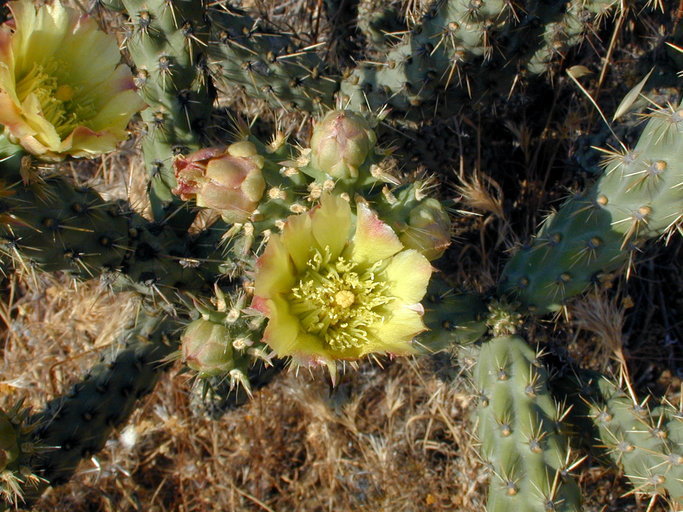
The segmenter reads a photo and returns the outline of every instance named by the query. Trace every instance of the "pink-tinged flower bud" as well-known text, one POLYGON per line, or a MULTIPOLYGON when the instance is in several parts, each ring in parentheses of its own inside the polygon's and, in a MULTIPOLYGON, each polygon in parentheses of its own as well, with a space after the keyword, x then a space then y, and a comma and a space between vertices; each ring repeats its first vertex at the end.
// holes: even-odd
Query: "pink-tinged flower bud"
POLYGON ((419 204, 410 210, 407 224, 404 228, 399 230, 399 238, 405 247, 414 249, 422 254, 430 261, 437 259, 443 255, 451 240, 451 226, 449 217, 438 200, 432 198, 422 199, 419 204))
POLYGON ((255 146, 247 140, 230 145, 226 148, 206 148, 174 161, 175 172, 178 186, 172 191, 184 200, 195 199, 198 206, 218 211, 226 222, 235 223, 247 221, 257 207, 263 195, 266 185, 261 171, 264 161, 263 157, 258 154, 255 146))
POLYGON ((336 110, 328 113, 314 128, 310 143, 311 149, 311 165, 318 170, 324 172, 337 179, 355 181, 359 176, 359 168, 367 159, 376 143, 376 136, 369 124, 363 117, 350 111, 336 110))
POLYGON ((198 319, 189 324, 181 338, 181 344, 182 358, 189 368, 198 372, 199 377, 209 377, 226 374, 234 368, 233 351, 229 332, 227 328, 223 325, 202 319, 198 319))

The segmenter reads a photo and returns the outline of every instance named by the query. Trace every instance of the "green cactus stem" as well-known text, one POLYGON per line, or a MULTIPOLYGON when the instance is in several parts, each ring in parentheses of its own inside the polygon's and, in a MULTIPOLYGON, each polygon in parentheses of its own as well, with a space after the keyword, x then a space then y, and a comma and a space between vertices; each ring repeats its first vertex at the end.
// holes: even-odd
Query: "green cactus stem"
POLYGON ((322 112, 325 107, 329 108, 334 105, 334 94, 337 88, 337 79, 328 73, 326 65, 311 48, 303 48, 293 42, 289 36, 261 28, 257 22, 238 10, 226 7, 222 10, 211 10, 209 14, 213 22, 211 51, 213 75, 218 86, 240 85, 249 97, 266 99, 272 107, 316 113, 322 112))
POLYGON ((215 231, 208 231, 192 237, 179 238, 171 227, 150 222, 131 211, 130 205, 123 201, 106 201, 93 189, 76 187, 61 176, 39 174, 20 153, 0 163, 0 252, 5 264, 30 270, 36 267, 49 272, 66 270, 75 277, 85 279, 106 275, 114 276, 117 287, 129 289, 133 287, 144 293, 169 291, 169 289, 198 290, 207 286, 220 274, 219 265, 223 263, 220 234, 215 231))
POLYGON ((113 429, 125 423, 141 398, 151 392, 164 368, 169 365, 163 361, 176 347, 174 336, 178 327, 177 321, 163 313, 149 314, 141 309, 133 326, 126 330, 121 337, 121 348, 110 358, 105 358, 88 372, 83 380, 75 385, 64 395, 49 402, 43 411, 32 416, 26 421, 32 426, 31 441, 34 445, 41 447, 23 461, 41 481, 23 486, 23 506, 29 506, 49 486, 59 485, 69 479, 82 459, 89 457, 101 450, 113 429))
POLYGON ((203 0, 177 0, 170 2, 163 0, 123 0, 132 28, 127 38, 127 46, 136 68, 137 84, 144 99, 150 107, 141 113, 145 124, 143 146, 146 169, 151 178, 149 194, 156 222, 168 222, 180 233, 186 231, 194 216, 185 203, 172 195, 171 191, 176 185, 172 163, 174 156, 191 152, 201 147, 201 135, 206 128, 213 104, 213 93, 207 73, 207 53, 210 28, 205 15, 205 4, 203 0))
POLYGON ((546 371, 537 360, 537 354, 519 336, 502 336, 483 343, 474 371, 474 380, 480 391, 480 403, 476 412, 477 428, 481 455, 491 466, 487 512, 515 511, 538 512, 556 511, 577 512, 581 510, 579 489, 569 473, 573 466, 567 438, 563 435, 562 414, 548 392, 546 371))
POLYGON ((630 261, 634 250, 646 240, 661 236, 679 222, 683 213, 683 163, 679 157, 683 152, 683 104, 677 108, 671 106, 657 109, 648 114, 649 120, 634 149, 609 151, 605 173, 592 188, 567 200, 557 212, 548 217, 532 242, 522 248, 513 256, 504 269, 500 291, 512 295, 530 310, 540 314, 559 310, 568 299, 582 292, 607 273, 615 271, 630 261))
POLYGON ((573 378, 561 380, 557 386, 572 408, 568 420, 573 423, 575 431, 586 433, 583 442, 601 459, 608 459, 623 471, 633 487, 635 493, 647 496, 658 495, 668 499, 678 510, 683 504, 683 412, 667 402, 652 408, 644 401, 639 402, 602 374, 580 370, 573 378))

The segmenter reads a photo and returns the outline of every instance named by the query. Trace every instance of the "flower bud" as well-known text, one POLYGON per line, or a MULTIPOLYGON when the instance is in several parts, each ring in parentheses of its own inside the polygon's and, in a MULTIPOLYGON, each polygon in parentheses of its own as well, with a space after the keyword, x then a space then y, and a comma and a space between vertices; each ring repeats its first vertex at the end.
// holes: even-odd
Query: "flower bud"
POLYGON ((422 254, 430 261, 437 259, 442 256, 446 249, 450 244, 450 219, 439 201, 433 198, 422 199, 419 204, 410 210, 407 224, 404 228, 399 230, 399 238, 403 245, 416 250, 422 254))
POLYGON ((337 179, 355 181, 359 176, 359 168, 366 160, 376 143, 376 136, 369 124, 363 117, 350 111, 336 110, 328 113, 314 128, 310 143, 311 149, 311 165, 317 169, 337 179))
POLYGON ((233 351, 228 329, 223 325, 202 319, 198 319, 188 325, 181 339, 182 359, 191 369, 197 371, 200 377, 211 377, 226 374, 234 368, 233 351))
POLYGON ((198 206, 212 209, 218 211, 226 222, 235 223, 247 221, 258 206, 266 185, 261 171, 264 161, 252 143, 245 141, 233 144, 226 148, 205 148, 175 161, 174 165, 178 186, 172 191, 184 200, 195 199, 198 206))

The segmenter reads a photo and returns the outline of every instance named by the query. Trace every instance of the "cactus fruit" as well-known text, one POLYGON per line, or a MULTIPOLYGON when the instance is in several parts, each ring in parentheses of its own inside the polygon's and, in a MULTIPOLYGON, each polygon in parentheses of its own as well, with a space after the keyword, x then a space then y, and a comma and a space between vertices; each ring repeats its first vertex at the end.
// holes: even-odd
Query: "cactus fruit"
POLYGON ((568 441, 563 432, 562 414, 548 392, 546 371, 538 361, 536 353, 519 336, 502 336, 483 343, 474 371, 474 380, 479 389, 480 401, 476 414, 478 439, 481 444, 480 453, 491 466, 487 512, 513 511, 538 512, 556 511, 577 512, 581 510, 579 489, 571 477, 572 459, 568 441))
POLYGON ((671 106, 657 109, 649 114, 649 120, 634 149, 610 152, 605 173, 592 188, 567 200, 558 212, 549 216, 532 242, 518 251, 505 267, 500 290, 513 296, 528 308, 539 314, 559 310, 567 299, 582 292, 602 274, 612 272, 627 263, 634 249, 645 241, 662 235, 680 220, 683 210, 683 164, 679 157, 683 150, 683 104, 677 108, 671 106))

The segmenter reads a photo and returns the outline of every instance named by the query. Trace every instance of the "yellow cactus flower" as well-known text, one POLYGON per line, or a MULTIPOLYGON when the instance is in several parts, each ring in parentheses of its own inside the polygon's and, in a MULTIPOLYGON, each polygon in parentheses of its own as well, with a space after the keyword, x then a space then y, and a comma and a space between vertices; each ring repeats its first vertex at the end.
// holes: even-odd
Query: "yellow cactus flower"
POLYGON ((98 154, 113 150, 116 144, 127 137, 126 127, 131 116, 146 106, 135 90, 132 74, 127 66, 119 64, 121 57, 115 38, 101 31, 95 21, 56 1, 52 4, 36 8, 30 0, 20 0, 9 4, 14 19, 0 26, 0 122, 10 140, 20 144, 27 151, 47 160, 58 160, 67 155, 79 157, 98 154))
POLYGON ((349 203, 338 196, 324 195, 319 206, 304 214, 288 217, 281 234, 271 236, 264 253, 257 263, 253 307, 270 318, 263 339, 279 356, 292 356, 299 365, 326 364, 334 376, 335 360, 357 359, 371 353, 408 354, 415 352, 411 340, 426 329, 422 319, 423 309, 420 303, 433 270, 428 260, 414 249, 405 250, 397 235, 363 202, 358 202, 355 224, 349 203))

